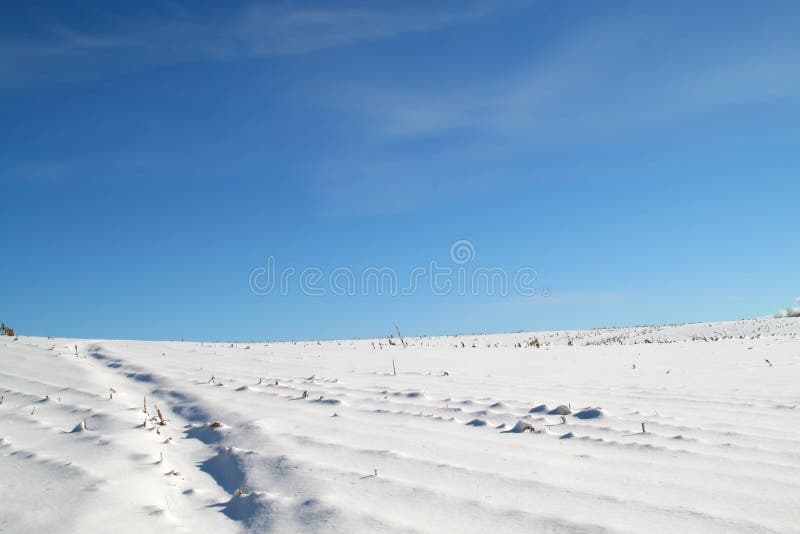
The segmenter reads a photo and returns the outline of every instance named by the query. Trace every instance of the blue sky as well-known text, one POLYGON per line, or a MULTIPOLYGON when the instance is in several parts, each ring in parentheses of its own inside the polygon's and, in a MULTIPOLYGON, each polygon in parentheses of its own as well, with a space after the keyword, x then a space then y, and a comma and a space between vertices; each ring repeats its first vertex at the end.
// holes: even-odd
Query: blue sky
POLYGON ((5 238, 0 248, 0 318, 24 334, 155 339, 293 339, 384 335, 397 323, 408 334, 530 330, 727 319, 765 315, 792 304, 800 293, 798 219, 800 195, 800 8, 796 2, 458 2, 434 3, 82 3, 8 2, 0 10, 0 222, 5 238), (424 284, 412 295, 307 296, 296 286, 286 294, 255 295, 249 288, 250 273, 274 256, 278 267, 337 269, 392 268, 402 280, 416 266, 448 262, 451 243, 469 239, 477 255, 467 267, 535 268, 537 295, 433 294, 424 284))

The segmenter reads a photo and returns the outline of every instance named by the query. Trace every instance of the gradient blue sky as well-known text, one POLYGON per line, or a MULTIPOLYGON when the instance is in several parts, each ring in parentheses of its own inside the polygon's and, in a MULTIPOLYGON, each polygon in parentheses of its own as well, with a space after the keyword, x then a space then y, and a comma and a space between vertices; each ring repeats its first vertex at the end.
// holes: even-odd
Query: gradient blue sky
POLYGON ((528 330, 728 319, 765 315, 792 304, 800 292, 800 175, 800 5, 796 2, 455 2, 434 3, 331 3, 135 2, 109 3, 5 2, 0 9, 0 193, 0 318, 24 334, 157 339, 289 339, 383 335, 397 323, 409 334, 528 330), (446 264, 452 241, 472 240, 478 253, 474 265, 538 269, 538 286, 552 290, 551 297, 435 296, 422 289, 412 296, 312 297, 301 294, 255 296, 248 288, 249 272, 273 255, 281 267, 389 266, 403 274, 434 259, 446 264))

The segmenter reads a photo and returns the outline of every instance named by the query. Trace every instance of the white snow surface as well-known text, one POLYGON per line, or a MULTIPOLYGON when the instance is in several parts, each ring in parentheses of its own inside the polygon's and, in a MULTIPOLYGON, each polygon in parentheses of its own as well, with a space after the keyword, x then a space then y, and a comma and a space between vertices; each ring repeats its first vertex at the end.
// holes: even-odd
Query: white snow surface
POLYGON ((412 338, 390 345, 386 339, 269 343, 156 342, 0 337, 0 532, 215 532, 671 532, 800 532, 800 318, 771 318, 730 322, 594 330, 412 338))

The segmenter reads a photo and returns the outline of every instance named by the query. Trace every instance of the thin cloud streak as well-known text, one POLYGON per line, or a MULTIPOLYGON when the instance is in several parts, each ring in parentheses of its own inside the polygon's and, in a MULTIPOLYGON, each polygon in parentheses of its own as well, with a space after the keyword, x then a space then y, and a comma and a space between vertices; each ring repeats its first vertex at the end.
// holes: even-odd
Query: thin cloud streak
POLYGON ((469 131, 482 136, 502 136, 515 139, 523 138, 528 146, 534 141, 541 146, 558 145, 565 141, 573 142, 626 129, 689 117, 731 106, 798 95, 800 91, 800 74, 795 53, 773 53, 769 47, 737 51, 720 56, 698 56, 671 69, 656 69, 650 74, 643 69, 634 77, 629 71, 641 66, 628 63, 625 55, 641 36, 641 29, 624 29, 612 24, 601 33, 597 28, 582 36, 574 36, 546 62, 517 69, 502 79, 493 79, 481 84, 453 82, 444 90, 419 87, 400 92, 387 86, 349 84, 338 88, 338 105, 353 113, 360 113, 375 135, 391 140, 469 131))
POLYGON ((60 20, 41 26, 36 39, 7 36, 0 41, 0 71, 14 72, 14 76, 0 77, 0 88, 24 87, 30 85, 45 86, 54 83, 72 83, 95 79, 125 71, 168 64, 203 61, 225 61, 274 56, 305 54, 322 49, 387 38, 406 33, 428 31, 483 16, 494 8, 487 3, 457 4, 423 10, 398 8, 387 10, 365 9, 292 8, 254 4, 235 10, 225 11, 215 16, 182 8, 138 18, 123 18, 113 13, 105 14, 108 24, 103 32, 91 32, 71 27, 60 20))
MULTIPOLYGON (((337 84, 322 92, 322 104, 356 118, 352 123, 360 141, 353 153, 343 150, 321 164, 313 187, 322 205, 335 206, 342 212, 380 213, 412 210, 455 198, 464 191, 496 190, 514 182, 546 179, 535 171, 535 158, 551 150, 590 145, 638 132, 649 132, 708 114, 781 99, 797 99, 800 94, 800 71, 796 68, 800 42, 776 26, 774 41, 744 40, 734 48, 699 50, 689 44, 678 52, 660 49, 637 61, 633 52, 658 24, 629 20, 584 26, 566 34, 548 50, 539 54, 537 62, 510 66, 507 75, 476 78, 474 71, 430 84, 425 80, 396 84, 366 79, 337 84), (437 149, 421 154, 391 151, 415 141, 430 142, 437 149), (531 173, 505 176, 500 166, 507 161, 530 163, 531 173), (409 199, 388 208, 380 198, 392 183, 394 197, 409 199), (439 187, 432 189, 433 175, 439 187), (342 183, 350 184, 346 195, 342 183), (393 154, 388 164, 386 154, 393 154)), ((662 42, 670 42, 669 35, 661 36, 662 42)))

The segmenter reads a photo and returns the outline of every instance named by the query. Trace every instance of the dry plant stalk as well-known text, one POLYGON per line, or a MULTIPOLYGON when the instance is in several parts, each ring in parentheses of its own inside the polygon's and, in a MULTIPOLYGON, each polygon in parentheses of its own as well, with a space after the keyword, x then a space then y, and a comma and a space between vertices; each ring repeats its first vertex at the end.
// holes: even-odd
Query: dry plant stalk
POLYGON ((158 420, 159 425, 165 426, 166 425, 166 421, 163 416, 161 411, 160 410, 156 404, 156 410, 159 421, 158 420))
POLYGON ((407 345, 404 339, 401 334, 398 326, 396 325, 395 325, 398 336, 399 337, 402 344, 403 348, 407 348, 407 345))

